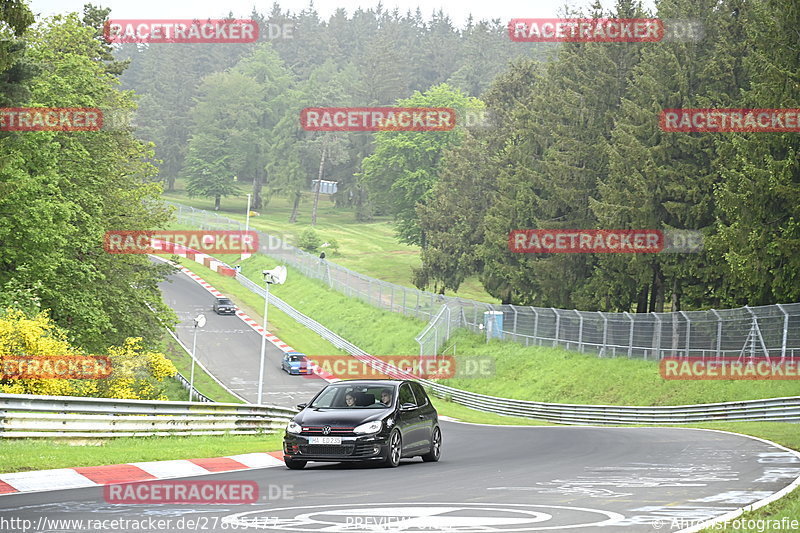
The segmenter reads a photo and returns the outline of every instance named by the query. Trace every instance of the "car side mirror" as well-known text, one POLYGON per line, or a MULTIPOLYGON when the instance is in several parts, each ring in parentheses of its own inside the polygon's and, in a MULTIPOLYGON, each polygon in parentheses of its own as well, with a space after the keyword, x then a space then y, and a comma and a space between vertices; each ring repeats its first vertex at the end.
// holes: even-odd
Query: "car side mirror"
POLYGON ((297 404, 296 406, 298 410, 303 410, 307 405, 307 403, 299 403, 301 404, 297 404))
POLYGON ((414 409, 418 406, 412 403, 405 403, 401 405, 400 410, 403 411, 409 411, 414 409))

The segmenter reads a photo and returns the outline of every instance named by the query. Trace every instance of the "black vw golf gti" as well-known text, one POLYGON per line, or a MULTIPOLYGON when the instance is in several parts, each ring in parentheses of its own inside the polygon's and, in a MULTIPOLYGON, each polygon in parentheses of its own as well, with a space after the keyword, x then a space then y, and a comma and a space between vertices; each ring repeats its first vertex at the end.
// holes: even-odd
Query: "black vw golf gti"
POLYGON ((403 380, 350 380, 333 383, 322 390, 307 404, 297 405, 301 410, 287 426, 284 441, 284 461, 289 469, 302 469, 310 461, 338 462, 351 461, 371 461, 390 467, 398 466, 402 457, 421 456, 425 462, 439 461, 442 439, 437 413, 419 382, 403 380))

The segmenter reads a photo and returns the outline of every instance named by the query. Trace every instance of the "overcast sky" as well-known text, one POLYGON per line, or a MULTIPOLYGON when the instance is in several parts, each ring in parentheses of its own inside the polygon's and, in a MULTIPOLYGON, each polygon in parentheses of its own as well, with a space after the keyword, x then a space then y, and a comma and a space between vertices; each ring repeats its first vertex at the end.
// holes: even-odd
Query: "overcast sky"
MULTIPOLYGON (((247 17, 255 4, 259 12, 269 13, 274 0, 67 0, 31 0, 30 5, 34 13, 45 15, 74 11, 81 12, 85 2, 112 8, 111 17, 119 19, 143 18, 156 19, 220 18, 232 10, 235 16, 247 17)), ((414 10, 420 5, 425 19, 435 10, 441 8, 458 26, 462 26, 470 12, 476 20, 498 18, 505 22, 512 18, 541 18, 557 16, 560 8, 566 3, 574 7, 587 7, 592 0, 386 0, 383 4, 387 8, 399 7, 402 13, 409 9, 414 10)), ((358 6, 366 8, 377 6, 378 0, 315 0, 314 5, 322 18, 326 19, 339 7, 345 8, 350 16, 358 6)), ((309 5, 308 0, 283 0, 278 2, 283 10, 298 12, 309 5)), ((613 7, 613 0, 602 0, 602 4, 608 8, 613 7)), ((652 5, 652 0, 646 0, 645 5, 652 5)))

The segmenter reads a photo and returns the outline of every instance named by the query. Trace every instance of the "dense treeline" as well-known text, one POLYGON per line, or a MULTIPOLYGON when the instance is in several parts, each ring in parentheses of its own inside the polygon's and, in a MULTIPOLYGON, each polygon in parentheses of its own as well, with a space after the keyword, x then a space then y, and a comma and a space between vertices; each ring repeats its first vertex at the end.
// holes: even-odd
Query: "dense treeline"
MULTIPOLYGON (((64 341, 77 350, 100 354, 112 347, 137 343, 130 338, 142 338, 144 350, 158 345, 163 328, 159 320, 172 321, 175 314, 162 302, 157 283, 166 277, 166 268, 153 265, 144 255, 110 255, 102 249, 105 231, 123 229, 156 229, 165 225, 171 216, 159 201, 160 185, 151 179, 157 171, 148 161, 152 153, 124 126, 91 131, 0 131, 0 314, 11 308, 46 326, 38 329, 66 331, 64 341)), ((83 17, 73 14, 35 21, 24 2, 4 2, 0 26, 0 107, 80 107, 99 108, 123 115, 136 109, 132 93, 120 91, 118 76, 126 64, 112 60, 111 48, 100 37, 100 28, 109 11, 87 6, 83 17)), ((30 341, 36 334, 3 328, 3 347, 14 345, 16 334, 30 341)))
POLYGON ((509 42, 505 25, 498 20, 470 22, 458 29, 441 10, 425 19, 421 10, 403 13, 382 8, 359 9, 348 15, 344 9, 337 10, 328 20, 322 20, 312 5, 298 13, 283 11, 276 2, 268 14, 253 12, 249 17, 260 21, 264 37, 273 29, 273 38, 250 44, 184 44, 122 45, 115 56, 132 61, 121 80, 141 96, 137 120, 139 138, 154 142, 161 176, 169 190, 180 175, 190 180, 190 189, 194 194, 220 198, 235 192, 241 182, 253 183, 254 205, 258 208, 275 193, 289 196, 299 204, 303 192, 308 192, 322 165, 325 179, 338 181, 337 206, 357 206, 358 217, 368 219, 375 210, 393 213, 394 209, 368 202, 367 188, 356 179, 364 159, 374 151, 374 135, 368 132, 331 135, 307 134, 297 127, 299 110, 307 106, 387 106, 443 83, 465 96, 478 96, 515 56, 536 54, 543 59, 550 46, 509 42), (290 35, 277 35, 276 28, 291 27, 290 35))
POLYGON ((294 199, 293 223, 301 200, 316 177, 338 181, 337 206, 356 206, 356 216, 365 221, 375 212, 394 216, 399 239, 422 247, 422 264, 412 280, 420 287, 457 290, 465 278, 478 275, 489 293, 505 302, 555 307, 642 312, 765 304, 800 300, 800 177, 795 133, 666 133, 658 127, 659 112, 666 108, 796 108, 800 91, 798 41, 795 31, 800 9, 792 0, 661 0, 651 15, 635 0, 619 0, 610 13, 596 3, 585 16, 599 17, 685 19, 703 24, 702 38, 646 43, 564 43, 556 48, 510 41, 500 21, 473 23, 459 30, 440 12, 425 22, 420 13, 403 15, 376 9, 337 13, 324 22, 311 7, 295 15, 275 5, 269 15, 252 14, 266 23, 292 25, 294 37, 246 45, 122 46, 116 58, 133 60, 122 81, 142 95, 138 118, 141 138, 154 141, 162 177, 169 187, 176 176, 186 177, 190 193, 219 199, 252 185, 258 207, 276 193, 294 199), (696 229, 704 234, 705 250, 689 254, 513 254, 507 248, 508 231, 527 228, 696 229), (300 128, 299 111, 306 106, 370 106, 375 105, 448 106, 460 111, 485 109, 487 122, 449 132, 311 133, 300 128))
MULTIPOLYGON (((800 108, 800 42, 794 29, 800 21, 800 6, 792 0, 665 0, 657 4, 661 18, 686 18, 702 21, 707 35, 701 41, 636 44, 564 43, 554 61, 543 65, 523 60, 501 75, 483 98, 499 120, 494 130, 471 130, 463 144, 449 152, 431 200, 418 205, 419 224, 429 237, 416 278, 419 285, 456 289, 466 276, 478 274, 489 292, 505 302, 593 310, 641 312, 767 304, 800 300, 800 139, 796 133, 665 133, 659 129, 658 116, 663 108, 800 108), (701 230, 706 242, 703 254, 513 254, 507 248, 508 231, 523 228, 644 228, 701 230)), ((637 2, 620 0, 611 16, 636 17, 642 14, 637 2)))

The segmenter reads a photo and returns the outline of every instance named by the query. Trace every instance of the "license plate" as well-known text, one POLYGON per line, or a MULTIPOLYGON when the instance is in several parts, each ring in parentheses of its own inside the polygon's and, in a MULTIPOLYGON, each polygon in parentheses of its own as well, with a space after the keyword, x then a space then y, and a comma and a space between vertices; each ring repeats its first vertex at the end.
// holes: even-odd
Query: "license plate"
POLYGON ((327 436, 323 437, 309 437, 309 444, 328 444, 341 445, 342 441, 341 437, 334 437, 327 436))

